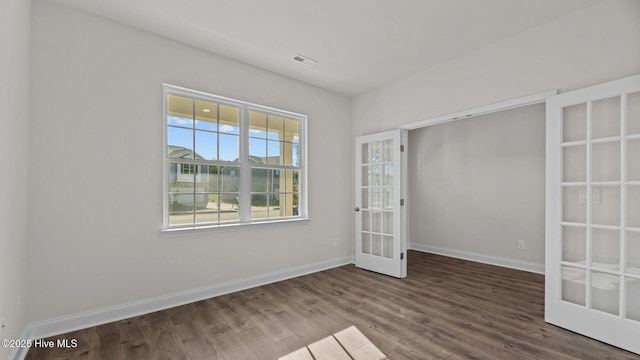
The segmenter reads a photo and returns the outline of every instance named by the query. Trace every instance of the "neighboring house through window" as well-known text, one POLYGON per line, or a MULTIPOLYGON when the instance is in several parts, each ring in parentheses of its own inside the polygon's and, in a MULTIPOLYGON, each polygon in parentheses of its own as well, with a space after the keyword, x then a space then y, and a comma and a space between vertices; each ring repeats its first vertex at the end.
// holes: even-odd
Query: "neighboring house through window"
POLYGON ((307 218, 305 168, 304 160, 306 116, 168 85, 164 85, 165 109, 165 135, 164 229, 206 227, 291 220, 307 218))

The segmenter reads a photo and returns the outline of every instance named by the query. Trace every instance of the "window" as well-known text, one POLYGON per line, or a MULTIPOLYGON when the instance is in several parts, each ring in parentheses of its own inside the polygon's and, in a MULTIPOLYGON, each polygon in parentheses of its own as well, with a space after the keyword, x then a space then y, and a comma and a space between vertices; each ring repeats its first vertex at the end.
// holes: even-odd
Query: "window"
POLYGON ((306 116, 172 86, 164 85, 166 133, 164 151, 165 172, 164 203, 164 229, 208 227, 292 220, 306 218, 306 200, 304 155, 305 151, 304 133, 306 122, 306 116))

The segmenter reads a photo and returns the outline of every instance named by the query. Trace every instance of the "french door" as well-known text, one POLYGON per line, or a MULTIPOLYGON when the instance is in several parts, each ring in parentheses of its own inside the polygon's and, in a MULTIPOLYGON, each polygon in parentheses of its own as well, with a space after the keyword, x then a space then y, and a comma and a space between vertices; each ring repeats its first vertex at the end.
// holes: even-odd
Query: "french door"
POLYGON ((547 146, 546 275, 545 321, 640 354, 640 75, 550 97, 547 101, 547 146))
POLYGON ((406 241, 404 237, 404 214, 406 210, 402 196, 403 191, 402 172, 403 158, 401 148, 405 132, 401 130, 395 130, 387 132, 363 136, 356 138, 356 168, 355 185, 356 201, 355 212, 356 244, 355 250, 357 267, 381 273, 395 277, 402 278, 406 276, 406 241))

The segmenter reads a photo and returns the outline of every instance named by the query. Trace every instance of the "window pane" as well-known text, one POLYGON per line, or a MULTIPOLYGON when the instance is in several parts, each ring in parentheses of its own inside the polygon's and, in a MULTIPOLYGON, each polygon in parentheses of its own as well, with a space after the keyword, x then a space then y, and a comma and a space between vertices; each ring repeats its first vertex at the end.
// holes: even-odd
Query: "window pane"
POLYGON ((250 161, 255 164, 264 164, 266 156, 266 140, 251 138, 249 141, 249 154, 251 158, 250 161))
POLYGON ((571 227, 563 226, 562 235, 562 261, 575 262, 579 262, 586 263, 586 228, 580 227, 571 227))
POLYGON ((363 143, 361 148, 361 152, 362 158, 361 160, 362 164, 367 164, 370 162, 369 151, 369 144, 367 143, 363 143))
POLYGON ((195 159, 217 160, 217 133, 213 132, 203 131, 196 131, 195 136, 195 153, 194 155, 195 159))
POLYGON ((268 174, 268 169, 263 169, 256 168, 252 169, 251 180, 251 192, 267 192, 268 174))
POLYGON ((272 115, 269 115, 267 120, 268 130, 268 138, 274 140, 284 140, 284 118, 272 115))
POLYGON ((196 194, 196 204, 195 223, 217 223, 219 211, 218 210, 218 194, 196 194))
POLYGON ((371 231, 371 213, 372 212, 363 210, 362 212, 361 210, 362 216, 361 220, 362 218, 361 225, 362 231, 371 231))
POLYGON ((586 273, 585 269, 578 268, 567 266, 562 266, 562 300, 584 306, 586 302, 586 289, 585 285, 586 279, 586 273))
POLYGON ((299 167, 300 165, 300 145, 294 143, 292 147, 292 166, 299 167))
POLYGON ((286 142, 282 144, 284 145, 283 154, 283 158, 282 160, 284 165, 288 166, 292 166, 299 167, 299 146, 300 145, 286 142))
POLYGON ((281 153, 281 145, 282 143, 278 141, 270 141, 272 140, 268 141, 268 145, 267 156, 268 154, 267 163, 270 164, 283 164, 281 153))
POLYGON ((239 220, 239 207, 240 197, 238 193, 223 193, 219 195, 220 203, 220 212, 219 217, 221 222, 234 222, 239 220))
POLYGON ((636 154, 640 154, 640 140, 628 140, 627 145, 627 179, 636 181, 640 180, 640 157, 636 154))
POLYGON ((377 141, 379 142, 373 142, 372 141, 370 151, 371 149, 371 155, 370 160, 372 163, 381 162, 383 157, 382 150, 382 142, 377 141))
POLYGON ((234 167, 224 166, 226 167, 221 167, 220 172, 222 178, 219 183, 220 185, 220 192, 238 192, 240 189, 240 171, 239 167, 234 167))
POLYGON ((372 166, 372 173, 370 178, 372 187, 373 186, 378 186, 382 185, 382 165, 376 165, 372 166))
POLYGON ((273 170, 269 170, 269 174, 268 189, 269 192, 277 193, 281 191, 281 188, 283 191, 285 187, 283 183, 285 180, 285 178, 280 176, 281 172, 280 170, 274 169, 273 170))
POLYGON ((383 227, 382 232, 385 234, 393 235, 393 212, 383 212, 383 227))
POLYGON ((586 103, 563 108, 563 141, 566 142, 584 140, 586 139, 587 107, 586 103))
POLYGON ((267 118, 266 114, 254 111, 250 111, 249 116, 249 136, 254 137, 263 138, 267 138, 266 128, 267 130, 267 118))
POLYGON ((193 123, 192 119, 173 116, 168 116, 167 121, 169 126, 176 126, 180 127, 191 128, 193 124, 193 123))
POLYGON ((363 232, 362 235, 362 252, 366 254, 370 254, 371 252, 371 235, 372 234, 363 232))
POLYGON ((194 194, 175 194, 173 195, 169 195, 169 225, 193 224, 194 208, 194 194))
POLYGON ((627 265, 626 272, 635 274, 640 276, 640 232, 634 232, 628 231, 626 235, 627 235, 627 245, 626 254, 627 258, 626 267, 627 265))
POLYGON ((592 216, 592 223, 602 225, 620 225, 620 187, 616 186, 599 186, 593 187, 592 216))
POLYGON ((222 161, 237 162, 239 159, 239 137, 236 135, 219 134, 219 139, 220 143, 219 148, 219 160, 222 161))
POLYGON ((626 317, 633 320, 640 321, 640 301, 636 300, 640 298, 640 280, 632 278, 626 278, 627 296, 627 306, 626 317))
POLYGON ((383 244, 384 242, 383 249, 383 256, 387 258, 393 258, 393 237, 389 236, 384 236, 383 239, 383 244))
POLYGON ((364 186, 370 186, 371 182, 370 175, 371 177, 371 173, 370 166, 364 165, 363 164, 361 171, 361 185, 364 186))
POLYGON ((627 187, 627 226, 632 227, 640 227, 640 186, 631 186, 631 185, 627 187))
POLYGON ((198 100, 195 100, 195 106, 196 116, 195 129, 217 131, 218 127, 217 121, 218 105, 215 103, 198 100))
POLYGON ((268 213, 269 218, 279 217, 283 217, 284 215, 284 208, 281 207, 281 194, 277 193, 272 193, 274 194, 269 194, 269 215, 268 213))
POLYGON ((286 170, 285 181, 285 186, 284 191, 287 192, 297 192, 299 191, 298 180, 298 171, 286 170))
POLYGON ((379 234, 372 234, 372 255, 381 256, 382 254, 382 236, 379 234))
POLYGON ((382 232, 382 213, 378 211, 374 212, 372 212, 372 220, 371 218, 372 224, 372 231, 378 233, 382 232))
POLYGON ((299 195, 297 194, 286 194, 284 207, 286 212, 285 214, 287 217, 298 216, 299 216, 298 201, 299 195))
POLYGON ((562 196, 563 208, 563 215, 562 220, 566 222, 586 223, 586 187, 564 187, 562 196))
POLYGON ((292 148, 292 143, 284 142, 286 143, 283 143, 284 148, 283 151, 283 164, 286 166, 292 166, 293 153, 292 148))
POLYGON ((388 210, 392 210, 394 206, 393 201, 393 189, 391 188, 383 188, 382 191, 382 205, 383 209, 388 210))
POLYGON ((620 142, 616 141, 617 142, 597 143, 592 144, 592 181, 611 181, 620 180, 621 165, 620 158, 620 153, 621 147, 620 142))
POLYGON ((285 138, 284 136, 285 141, 296 143, 299 143, 299 121, 290 119, 285 119, 284 124, 285 122, 285 138))
POLYGON ((612 98, 595 101, 592 104, 592 137, 595 138, 611 137, 620 135, 621 102, 619 97, 612 98))
POLYGON ((383 156, 382 161, 386 162, 393 161, 393 140, 386 140, 384 141, 383 142, 383 156))
POLYGON ((235 107, 224 105, 219 105, 219 131, 224 133, 235 134, 239 134, 239 109, 235 107))
POLYGON ((193 131, 185 129, 168 126, 167 130, 167 142, 168 146, 167 151, 168 157, 175 158, 193 159, 193 131))
POLYGON ((369 189, 370 203, 370 208, 373 209, 382 209, 382 190, 383 189, 375 187, 377 188, 371 188, 369 189))
POLYGON ((180 126, 192 128, 193 126, 193 100, 189 98, 184 97, 175 95, 167 95, 167 124, 170 125, 180 126))
POLYGON ((586 181, 586 158, 587 160, 586 146, 582 145, 577 146, 568 146, 563 148, 563 181, 568 182, 582 182, 586 181))
POLYGON ((388 186, 392 186, 393 184, 393 165, 392 163, 390 164, 385 164, 383 167, 383 181, 382 185, 388 186))
POLYGON ((369 209, 370 207, 370 198, 369 200, 370 193, 368 188, 364 188, 362 189, 361 200, 361 207, 364 209, 369 209))
POLYGON ((628 95, 627 104, 627 134, 640 134, 640 92, 636 92, 628 95))
POLYGON ((201 184, 205 187, 204 192, 210 192, 214 193, 218 192, 218 183, 219 179, 218 170, 218 166, 210 165, 202 165, 202 174, 200 180, 201 184))
POLYGON ((615 275, 595 271, 591 271, 591 292, 592 308, 612 314, 617 315, 619 312, 620 277, 615 275))
POLYGON ((267 194, 251 194, 251 220, 262 219, 266 219, 268 215, 267 206, 267 194))
POLYGON ((620 270, 620 231, 600 229, 592 229, 592 266, 598 268, 617 271, 620 270))
POLYGON ((195 173, 195 165, 193 164, 171 163, 169 166, 170 169, 169 174, 169 192, 173 193, 182 192, 186 192, 193 193, 194 189, 195 173))
POLYGON ((299 171, 291 170, 287 170, 287 179, 291 179, 293 185, 292 190, 292 191, 297 192, 299 192, 299 171))

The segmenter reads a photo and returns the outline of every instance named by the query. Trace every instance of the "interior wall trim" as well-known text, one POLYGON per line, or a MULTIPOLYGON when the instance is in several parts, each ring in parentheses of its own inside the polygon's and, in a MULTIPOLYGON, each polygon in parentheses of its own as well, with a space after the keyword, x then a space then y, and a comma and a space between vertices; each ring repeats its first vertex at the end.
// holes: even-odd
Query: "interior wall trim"
POLYGON ((468 118, 511 109, 545 102, 547 98, 555 95, 559 92, 556 89, 547 91, 525 96, 499 102, 447 114, 442 115, 405 124, 400 127, 402 129, 411 130, 468 118))
MULTIPOLYGON (((259 275, 174 293, 113 306, 57 318, 32 323, 28 324, 22 334, 22 339, 37 339, 49 337, 146 314, 202 300, 272 283, 297 277, 349 264, 354 263, 354 256, 348 256, 330 260, 289 268, 259 275)), ((8 359, 23 360, 29 349, 23 349, 17 349, 10 355, 8 359)))
POLYGON ((445 248, 417 243, 410 243, 409 249, 413 250, 462 259, 477 262, 526 271, 541 274, 545 274, 545 266, 544 264, 494 256, 475 253, 445 248))

